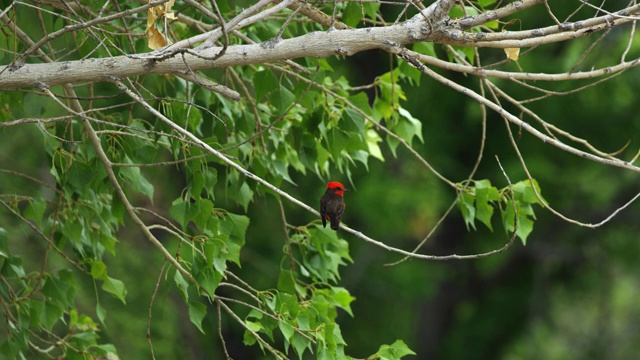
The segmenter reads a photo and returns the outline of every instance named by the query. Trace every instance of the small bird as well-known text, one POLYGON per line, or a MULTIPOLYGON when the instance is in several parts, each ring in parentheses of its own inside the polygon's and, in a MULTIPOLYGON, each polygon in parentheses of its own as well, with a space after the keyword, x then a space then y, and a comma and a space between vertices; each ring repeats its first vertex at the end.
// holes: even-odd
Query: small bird
POLYGON ((327 220, 329 220, 331 229, 338 230, 341 219, 346 205, 343 198, 344 192, 350 190, 345 189, 344 185, 336 181, 332 181, 327 184, 326 190, 320 201, 320 211, 323 227, 326 227, 327 220))

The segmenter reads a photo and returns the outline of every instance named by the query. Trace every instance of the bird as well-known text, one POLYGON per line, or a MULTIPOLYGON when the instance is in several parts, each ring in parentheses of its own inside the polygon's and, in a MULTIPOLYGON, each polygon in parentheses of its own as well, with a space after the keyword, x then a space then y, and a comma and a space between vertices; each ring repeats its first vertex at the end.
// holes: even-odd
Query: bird
POLYGON ((320 211, 323 227, 326 227, 327 220, 329 220, 331 229, 336 230, 337 232, 345 207, 346 207, 343 196, 345 191, 350 191, 345 189, 344 185, 336 181, 332 181, 327 184, 326 190, 320 201, 320 211))

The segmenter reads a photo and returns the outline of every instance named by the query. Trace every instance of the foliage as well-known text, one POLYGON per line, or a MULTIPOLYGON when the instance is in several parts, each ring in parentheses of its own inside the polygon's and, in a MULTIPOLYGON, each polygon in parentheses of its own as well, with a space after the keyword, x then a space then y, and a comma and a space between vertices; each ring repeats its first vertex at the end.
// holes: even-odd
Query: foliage
POLYGON ((491 230, 493 230, 491 223, 495 206, 499 205, 503 226, 509 232, 514 232, 525 245, 527 237, 533 229, 535 215, 532 205, 536 204, 544 206, 546 203, 540 194, 540 189, 537 181, 522 180, 511 187, 499 190, 491 184, 488 179, 474 181, 474 187, 464 188, 458 199, 457 204, 464 218, 467 229, 471 228, 475 229, 476 218, 491 230))

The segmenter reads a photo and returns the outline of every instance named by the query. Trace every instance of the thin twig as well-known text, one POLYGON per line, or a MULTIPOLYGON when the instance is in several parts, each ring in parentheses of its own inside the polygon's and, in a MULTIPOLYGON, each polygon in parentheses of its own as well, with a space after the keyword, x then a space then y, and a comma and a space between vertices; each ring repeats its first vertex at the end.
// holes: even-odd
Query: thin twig
POLYGON ((167 262, 165 261, 162 266, 159 273, 149 304, 148 309, 147 330, 147 334, 146 334, 150 349, 152 357, 155 360, 155 355, 151 335, 151 327, 152 313, 153 305, 156 296, 158 292, 161 281, 167 262))

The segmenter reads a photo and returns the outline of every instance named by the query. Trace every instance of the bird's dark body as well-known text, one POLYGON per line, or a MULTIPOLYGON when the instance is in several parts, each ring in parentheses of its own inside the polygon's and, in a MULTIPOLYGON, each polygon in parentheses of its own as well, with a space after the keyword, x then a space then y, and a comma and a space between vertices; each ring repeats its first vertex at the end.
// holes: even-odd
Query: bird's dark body
POLYGON ((344 211, 345 205, 344 201, 343 196, 336 193, 336 191, 343 191, 343 189, 334 189, 328 188, 324 194, 321 199, 321 206, 320 211, 322 219, 323 227, 326 227, 326 221, 329 220, 331 229, 338 230, 341 219, 344 211))

